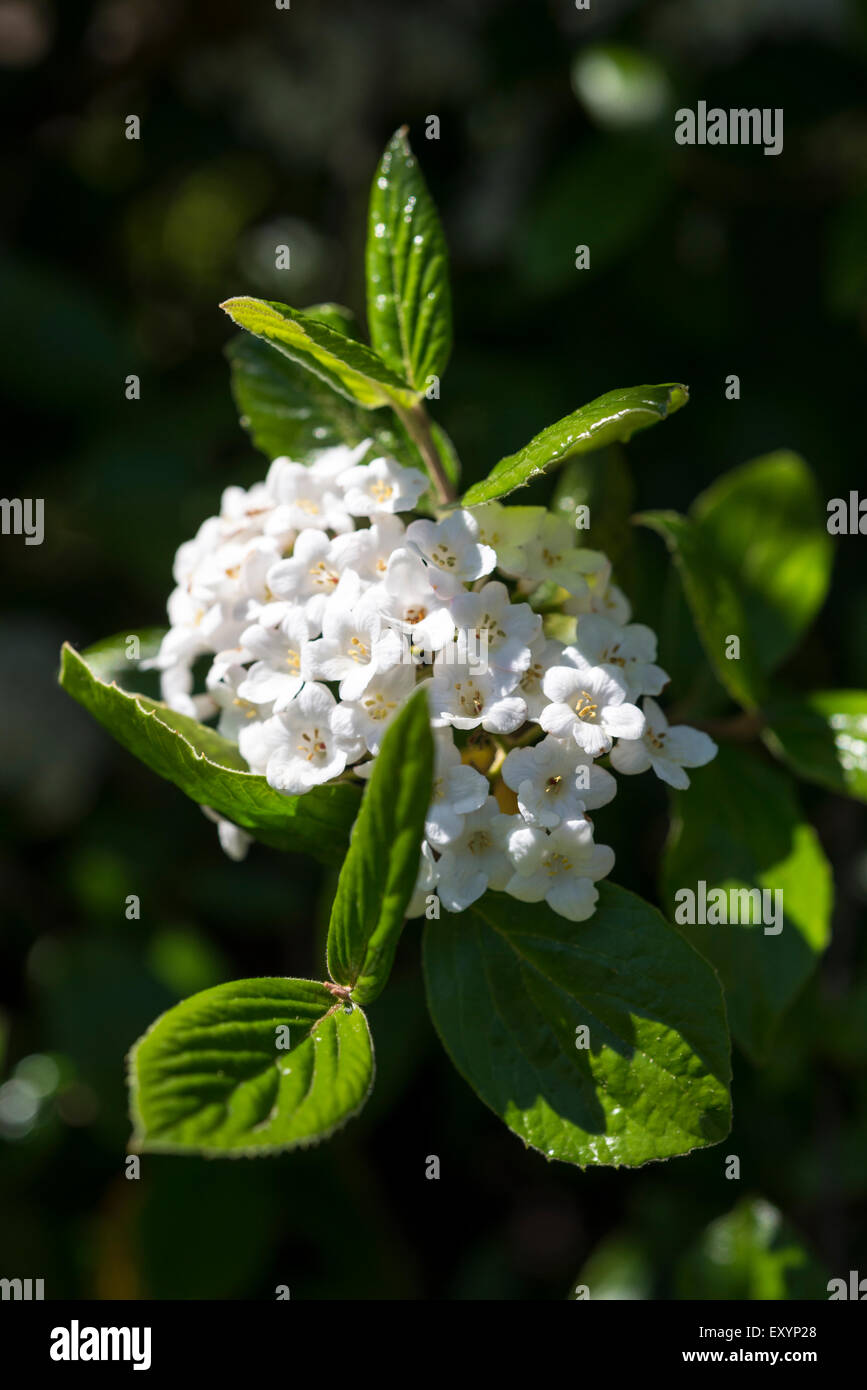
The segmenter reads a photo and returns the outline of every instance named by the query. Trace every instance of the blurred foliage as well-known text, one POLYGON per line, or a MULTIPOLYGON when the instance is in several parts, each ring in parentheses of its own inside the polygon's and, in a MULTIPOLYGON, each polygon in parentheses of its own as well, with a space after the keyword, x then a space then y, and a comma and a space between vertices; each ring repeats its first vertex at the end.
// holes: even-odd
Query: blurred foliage
MULTIPOLYGON (((237 293, 361 306, 366 189, 386 136, 406 120, 446 226, 454 282, 455 351, 435 413, 459 447, 469 484, 546 425, 622 381, 687 381, 692 403, 662 430, 638 435, 626 452, 631 473, 609 505, 680 509, 730 466, 784 447, 804 455, 816 473, 823 502, 858 485, 867 310, 867 6, 852 0, 815 4, 626 0, 580 12, 564 0, 402 5, 393 0, 255 8, 224 1, 4 0, 0 6, 6 247, 0 259, 0 368, 4 405, 19 427, 6 459, 5 494, 45 497, 46 543, 2 538, 0 956, 3 1057, 0 1079, 0 1250, 3 1273, 45 1277, 47 1297, 271 1297, 285 1283, 294 1298, 562 1298, 588 1260, 611 1297, 760 1294, 774 1247, 743 1255, 759 1219, 724 1176, 726 1153, 740 1156, 743 1182, 832 1276, 864 1266, 867 1229, 867 959, 857 931, 867 897, 864 808, 813 787, 802 798, 836 871, 835 939, 758 1071, 735 1053, 736 1126, 723 1146, 637 1171, 580 1173, 540 1164, 479 1103, 442 1056, 425 1015, 415 933, 405 934, 392 983, 372 1011, 380 1074, 368 1111, 326 1148, 247 1166, 149 1157, 138 1182, 125 1179, 124 1052, 158 1012, 193 990, 234 976, 312 974, 331 886, 327 870, 255 846, 243 866, 223 859, 206 818, 106 739, 54 685, 58 645, 162 621, 174 550, 215 507, 222 486, 261 477, 262 465, 237 423, 223 353, 229 327, 217 301, 237 293), (673 111, 696 102, 785 108, 785 152, 674 146, 673 111), (274 246, 292 245, 292 271, 274 270, 274 246), (127 374, 141 375, 141 401, 124 399, 127 374), (575 245, 591 245, 591 269, 575 270, 575 245), (424 1179, 426 1155, 441 1157, 441 1180, 424 1179), (423 140, 428 114, 440 116, 441 140, 423 140), (127 895, 141 897, 141 921, 125 919, 127 895), (740 375, 741 400, 724 398, 728 374, 740 375), (736 1253, 721 1273, 713 1261, 721 1242, 736 1253), (141 117, 141 139, 125 139, 127 115, 141 117)), ((784 674, 791 689, 867 684, 867 599, 857 537, 837 540, 833 594, 784 674)), ((627 544, 637 619, 659 626, 667 664, 687 699, 711 711, 727 705, 701 657, 659 541, 639 530, 627 544)), ((652 898, 668 818, 663 788, 638 779, 611 836, 622 884, 652 898)), ((600 485, 584 465, 572 478, 582 496, 600 485)), ((540 481, 526 500, 548 499, 552 480, 540 481)))

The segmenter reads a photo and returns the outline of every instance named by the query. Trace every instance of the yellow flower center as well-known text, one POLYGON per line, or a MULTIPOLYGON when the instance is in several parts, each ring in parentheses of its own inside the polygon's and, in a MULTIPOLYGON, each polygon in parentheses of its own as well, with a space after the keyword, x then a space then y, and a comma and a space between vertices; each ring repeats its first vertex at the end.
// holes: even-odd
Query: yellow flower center
POLYGON ((543 857, 542 864, 549 876, 555 876, 563 872, 569 871, 572 867, 572 861, 561 853, 552 851, 548 853, 543 857))
POLYGON ((368 662, 370 658, 370 653, 369 648, 356 636, 352 636, 347 654, 350 659, 360 664, 364 664, 368 662))
POLYGON ((380 691, 373 695, 365 697, 363 704, 370 719, 379 722, 385 720, 397 707, 397 701, 387 701, 380 691))
POLYGON ((459 694, 458 702, 461 709, 467 714, 477 715, 481 713, 484 707, 484 700, 474 681, 470 680, 466 682, 459 682, 455 683, 455 689, 459 694))
POLYGON ((433 563, 439 567, 445 569, 453 569, 457 562, 456 557, 451 549, 445 544, 441 542, 436 545, 431 553, 430 558, 433 563))
POLYGON ((312 731, 305 731, 300 735, 301 740, 297 746, 297 750, 308 762, 327 753, 327 746, 317 726, 312 731))
POLYGON ((582 689, 576 700, 575 706, 576 712, 579 718, 587 722, 592 722, 596 720, 598 711, 598 704, 593 702, 591 693, 582 689))

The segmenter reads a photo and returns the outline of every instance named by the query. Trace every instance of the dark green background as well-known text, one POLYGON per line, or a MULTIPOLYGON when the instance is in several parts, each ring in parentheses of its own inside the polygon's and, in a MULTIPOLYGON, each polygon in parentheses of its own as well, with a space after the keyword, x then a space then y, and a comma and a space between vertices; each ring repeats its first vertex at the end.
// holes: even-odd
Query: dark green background
MULTIPOLYGON (((867 303, 867 24, 860 4, 665 0, 647 4, 476 3, 256 3, 55 3, 1 7, 4 250, 0 267, 5 496, 45 497, 46 542, 1 538, 0 731, 3 1073, 13 1084, 0 1093, 0 1275, 45 1277, 47 1296, 269 1298, 280 1283, 302 1298, 562 1298, 594 1249, 644 1271, 633 1288, 664 1298, 697 1292, 702 1276, 685 1256, 708 1223, 750 1192, 777 1204, 832 1275, 866 1266, 867 962, 856 932, 867 892, 863 808, 815 790, 801 792, 836 872, 835 941, 760 1073, 735 1054, 735 1131, 719 1148, 635 1172, 577 1172, 525 1152, 448 1066, 428 1021, 418 974, 419 930, 408 928, 390 987, 370 1011, 380 1073, 366 1113, 323 1149, 252 1163, 145 1158, 141 1182, 125 1180, 124 1053, 158 1011, 195 989, 240 975, 320 973, 328 884, 315 866, 255 847, 241 867, 227 862, 201 812, 119 750, 53 684, 59 645, 162 622, 174 550, 217 505, 222 486, 264 473, 236 422, 222 350, 230 331, 218 301, 245 292, 302 304, 333 298, 362 311, 366 188, 385 140, 405 120, 442 213, 452 253, 456 347, 435 412, 457 442, 469 482, 558 416, 613 386, 678 379, 691 385, 690 406, 629 445, 639 506, 681 507, 726 468, 783 445, 803 452, 828 499, 865 482, 863 435, 867 303), (669 84, 661 116, 626 128, 606 129, 574 93, 569 70, 582 46, 617 41, 653 60, 669 84), (702 99, 710 104, 785 108, 785 152, 675 146, 673 109, 702 99), (32 1054, 51 1054, 59 1073, 36 1118, 14 1124, 22 1089, 14 1068, 32 1054), (273 247, 292 245, 292 272, 274 271, 273 247), (724 1180, 725 1154, 741 1156, 742 1181, 724 1180), (591 271, 574 269, 574 246, 590 243, 591 271), (142 400, 124 400, 124 377, 141 375, 142 400), (127 114, 141 116, 141 141, 123 139, 127 114), (126 895, 140 895, 141 921, 124 919, 126 895), (441 118, 441 140, 423 139, 425 116, 441 118), (741 401, 723 397, 728 374, 741 376, 741 401), (428 1154, 441 1158, 440 1181, 424 1179, 428 1154)), ((864 539, 839 538, 832 596, 785 678, 793 690, 867 683, 864 539)), ((604 829, 618 851, 617 880, 653 898, 667 809, 662 786, 645 778, 625 789, 604 829)), ((657 538, 639 536, 638 617, 660 619, 667 564, 657 538)))

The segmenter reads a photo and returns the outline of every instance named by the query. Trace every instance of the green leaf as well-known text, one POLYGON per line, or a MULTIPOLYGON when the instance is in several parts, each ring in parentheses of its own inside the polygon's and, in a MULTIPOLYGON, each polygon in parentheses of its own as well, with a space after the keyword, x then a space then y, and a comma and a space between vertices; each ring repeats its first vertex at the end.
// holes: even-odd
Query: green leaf
POLYGON ((432 376, 441 376, 451 350, 451 308, 446 245, 439 218, 403 127, 389 141, 374 177, 370 197, 366 257, 368 320, 372 345, 386 363, 421 394, 432 376))
POLYGON ((377 997, 387 982, 407 907, 414 890, 433 775, 434 752, 426 692, 418 689, 389 727, 374 764, 338 883, 330 920, 327 948, 328 967, 334 981, 352 989, 352 998, 365 1005, 377 997))
POLYGON ((439 1035, 458 1070, 481 1097, 526 1144, 551 1157, 579 1165, 639 1165, 719 1142, 730 1126, 728 1037, 721 990, 712 970, 648 903, 614 884, 600 882, 598 910, 590 920, 575 926, 542 904, 528 908, 503 894, 490 892, 464 913, 426 924, 424 962, 429 1006, 439 1035), (589 1048, 579 1047, 581 1024, 589 1029, 589 1048))
POLYGON ((369 348, 315 318, 280 303, 243 297, 226 300, 221 306, 237 325, 274 346, 288 357, 319 377, 337 392, 366 409, 374 409, 385 404, 412 405, 417 394, 369 348))
POLYGON ((372 1044, 364 1012, 346 1000, 337 1000, 324 984, 300 979, 264 978, 230 982, 198 993, 163 1014, 133 1047, 129 1061, 134 1148, 151 1152, 188 1152, 214 1156, 268 1154, 316 1142, 330 1135, 361 1109, 371 1089, 374 1069, 372 1044))
POLYGON ((804 821, 788 777, 744 750, 721 746, 713 763, 690 773, 692 785, 686 793, 673 793, 673 822, 663 864, 664 893, 672 919, 692 944, 717 968, 725 989, 732 1034, 755 1061, 765 1058, 780 1019, 800 991, 829 940, 832 887, 830 868, 813 828, 804 821), (761 890, 766 913, 763 923, 693 925, 679 922, 689 900, 680 898, 680 915, 674 894, 687 888, 699 897, 701 882, 710 890, 761 890), (782 893, 781 922, 768 922, 778 901, 777 890, 782 893))
POLYGON ((744 605, 733 583, 716 553, 710 540, 693 521, 674 512, 657 511, 639 514, 634 520, 656 531, 665 541, 674 559, 696 627, 713 670, 729 694, 748 710, 756 709, 765 697, 765 684, 744 605), (740 640, 740 656, 729 659, 726 655, 728 641, 733 635, 740 640))
POLYGON ((696 500, 691 512, 704 537, 709 537, 744 600, 759 664, 764 671, 771 672, 792 650, 821 607, 829 586, 834 544, 826 529, 826 510, 809 467, 798 455, 781 450, 726 473, 696 500))
POLYGON ((801 776, 841 794, 867 801, 867 692, 854 690, 812 692, 801 699, 782 699, 771 703, 764 712, 769 727, 764 731, 768 746, 801 776))
POLYGON ((351 309, 333 302, 323 302, 308 307, 303 311, 306 316, 325 324, 336 332, 344 336, 357 341, 361 341, 361 334, 356 316, 351 309))
POLYGON ((808 1251, 802 1239, 784 1218, 779 1210, 763 1199, 745 1198, 734 1209, 708 1226, 693 1250, 683 1257, 676 1274, 678 1298, 708 1300, 794 1300, 827 1299, 827 1273, 808 1251))
POLYGON ((242 333, 228 343, 226 351, 231 366, 233 394, 245 429, 249 430, 253 443, 271 460, 284 455, 302 462, 324 449, 342 445, 353 447, 370 437, 373 452, 394 458, 403 465, 425 470, 421 456, 390 408, 372 413, 344 399, 317 376, 296 364, 263 340, 242 333))
POLYGON ((79 654, 67 643, 62 650, 60 682, 64 689, 93 715, 122 746, 201 805, 210 807, 276 849, 308 853, 326 863, 341 863, 359 800, 357 788, 343 782, 317 787, 300 797, 285 796, 270 787, 264 777, 250 773, 236 746, 211 729, 153 699, 125 691, 113 680, 108 683, 112 668, 122 661, 123 636, 98 645, 91 664, 90 652, 79 654))
POLYGON ((682 385, 669 383, 664 385, 624 388, 607 393, 544 430, 518 452, 501 460, 484 481, 474 484, 465 495, 462 505, 471 506, 505 496, 537 475, 575 455, 592 451, 613 443, 627 440, 636 432, 652 425, 674 413, 688 402, 688 389, 682 385))

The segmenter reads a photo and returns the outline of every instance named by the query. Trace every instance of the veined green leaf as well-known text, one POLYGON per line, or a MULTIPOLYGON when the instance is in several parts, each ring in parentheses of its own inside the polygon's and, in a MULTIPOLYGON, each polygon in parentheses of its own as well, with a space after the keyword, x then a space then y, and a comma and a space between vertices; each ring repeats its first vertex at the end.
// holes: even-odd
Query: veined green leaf
POLYGON ((728 1038, 722 994, 712 969, 647 902, 610 883, 599 883, 599 903, 594 917, 576 926, 542 904, 529 908, 502 893, 489 893, 464 913, 429 922, 425 927, 424 960, 429 1007, 443 1043, 462 1076, 521 1139, 549 1157, 580 1165, 638 1165, 720 1142, 730 1126, 728 1038))
POLYGON ((717 968, 725 989, 732 1033, 753 1060, 765 1057, 780 1019, 806 982, 829 939, 833 889, 830 868, 814 830, 802 817, 789 777, 745 750, 721 746, 714 761, 690 773, 692 786, 686 793, 672 793, 674 813, 663 869, 664 893, 670 916, 693 945, 717 968), (718 924, 682 921, 690 907, 690 898, 675 896, 687 889, 695 895, 696 915, 714 916, 700 905, 715 888, 726 893, 726 915, 749 916, 752 920, 718 924), (753 895, 749 909, 742 890, 753 895), (760 906, 763 921, 755 921, 760 906))
POLYGON ((474 484, 464 496, 463 505, 470 506, 504 496, 534 477, 574 455, 591 451, 613 443, 628 440, 635 432, 648 427, 674 413, 688 402, 688 389, 681 384, 668 383, 663 385, 623 388, 606 393, 543 431, 516 453, 501 460, 484 481, 474 484))
POLYGON ((323 302, 306 307, 303 312, 307 317, 318 320, 342 335, 356 341, 361 341, 361 334, 356 316, 351 309, 333 302, 323 302))
POLYGON ((675 561, 696 627, 709 660, 717 676, 730 695, 748 710, 756 709, 765 697, 765 684, 744 605, 727 571, 715 551, 711 540, 694 521, 675 512, 656 511, 639 514, 634 520, 656 531, 665 541, 675 561), (726 653, 730 637, 737 637, 740 655, 729 658, 726 653))
POLYGON ((839 793, 867 801, 867 691, 844 690, 812 692, 802 698, 780 699, 771 702, 764 712, 767 723, 765 739, 772 751, 785 759, 800 776, 839 793))
POLYGON ((370 197, 366 259, 368 318, 372 346, 389 366, 421 394, 432 376, 441 376, 451 349, 451 308, 446 245, 439 218, 403 127, 390 139, 374 177, 370 197))
POLYGON ((287 356, 318 376, 336 391, 367 409, 374 409, 385 404, 412 405, 417 395, 408 384, 399 377, 369 348, 315 318, 280 303, 247 297, 226 300, 221 306, 237 325, 272 345, 287 356))
POLYGON ((188 1152, 214 1156, 269 1154, 320 1141, 341 1126, 363 1106, 373 1084, 373 1050, 366 1019, 360 1008, 333 995, 323 984, 300 979, 264 978, 225 983, 192 996, 162 1015, 132 1049, 129 1062, 134 1148, 150 1152, 188 1152))
POLYGON ((427 810, 430 801, 434 754, 426 692, 418 690, 390 726, 374 764, 336 890, 328 933, 328 967, 334 981, 352 989, 352 998, 365 1005, 375 999, 387 982, 407 907, 414 890, 427 810))
POLYGON ((93 715, 121 745, 200 804, 212 808, 265 843, 277 849, 308 853, 325 863, 341 863, 359 801, 358 789, 344 782, 318 787, 299 797, 287 797, 272 789, 264 778, 250 772, 236 746, 211 729, 153 699, 126 691, 108 677, 126 638, 121 637, 112 642, 102 643, 95 649, 92 668, 89 653, 80 654, 67 644, 63 647, 60 682, 64 689, 93 715))
POLYGON ((249 334, 240 334, 227 345, 226 352, 231 365, 233 392, 243 427, 248 430, 256 447, 270 460, 284 455, 301 462, 314 457, 319 451, 341 445, 353 447, 370 438, 371 452, 394 458, 403 465, 425 471, 421 455, 392 411, 387 408, 371 413, 332 390, 321 378, 297 364, 266 342, 249 334))
POLYGON ((705 537, 711 537, 716 555, 723 561, 748 613, 757 660, 764 671, 771 672, 789 653, 820 608, 828 590, 834 546, 826 528, 826 511, 810 469, 798 455, 782 450, 727 472, 697 499, 690 512, 705 537))

